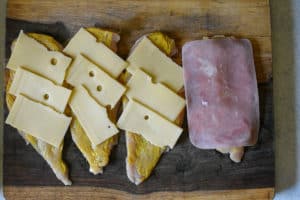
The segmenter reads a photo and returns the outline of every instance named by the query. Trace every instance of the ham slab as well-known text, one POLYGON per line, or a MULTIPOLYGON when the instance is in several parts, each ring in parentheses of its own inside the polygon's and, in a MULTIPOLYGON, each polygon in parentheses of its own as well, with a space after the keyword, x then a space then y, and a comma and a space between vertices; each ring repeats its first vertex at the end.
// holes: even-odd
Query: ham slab
POLYGON ((221 38, 223 39, 215 39, 199 40, 186 43, 183 47, 182 52, 187 105, 189 136, 192 144, 199 148, 208 149, 249 146, 256 144, 259 127, 259 104, 257 84, 255 69, 251 44, 249 40, 245 39, 221 38))

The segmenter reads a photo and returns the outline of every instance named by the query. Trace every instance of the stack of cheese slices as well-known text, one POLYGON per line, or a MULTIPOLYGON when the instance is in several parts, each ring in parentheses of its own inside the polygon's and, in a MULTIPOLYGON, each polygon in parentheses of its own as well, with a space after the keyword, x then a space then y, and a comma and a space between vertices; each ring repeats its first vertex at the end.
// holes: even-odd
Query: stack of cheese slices
POLYGON ((159 32, 154 32, 140 38, 132 48, 131 52, 127 60, 129 64, 122 78, 123 82, 126 83, 127 89, 123 102, 123 112, 118 121, 118 126, 126 131, 126 141, 127 151, 126 168, 128 177, 134 184, 139 184, 149 177, 153 169, 156 165, 161 155, 166 149, 173 148, 183 130, 180 127, 182 123, 184 114, 185 100, 178 94, 182 94, 183 84, 182 68, 170 59, 167 55, 171 56, 176 50, 174 41, 165 35, 159 32))
POLYGON ((13 96, 13 101, 7 101, 10 109, 6 122, 19 130, 20 134, 39 152, 52 168, 56 175, 64 184, 69 185, 68 170, 61 158, 61 153, 63 146, 63 139, 69 126, 71 130, 72 139, 87 160, 90 166, 90 171, 94 174, 102 173, 103 167, 108 164, 110 152, 117 140, 118 128, 126 130, 127 158, 127 173, 130 180, 138 184, 147 178, 156 164, 162 152, 166 149, 173 148, 182 132, 182 128, 176 122, 182 115, 185 105, 185 100, 177 93, 183 89, 182 68, 168 57, 171 53, 169 44, 175 45, 172 40, 160 33, 153 33, 143 37, 136 44, 126 62, 115 53, 119 36, 112 32, 96 28, 81 28, 71 39, 61 53, 60 48, 52 48, 53 45, 59 47, 58 43, 52 37, 49 45, 49 37, 36 34, 25 34, 21 31, 16 41, 7 67, 14 76, 10 76, 11 82, 7 88, 7 98, 13 96), (147 150, 151 147, 159 149, 159 153, 151 155, 152 151, 145 154, 136 153, 141 149, 147 150), (123 111, 117 122, 117 112, 123 96, 123 111), (145 141, 141 147, 137 146, 145 141), (49 152, 43 149, 52 149, 49 152))

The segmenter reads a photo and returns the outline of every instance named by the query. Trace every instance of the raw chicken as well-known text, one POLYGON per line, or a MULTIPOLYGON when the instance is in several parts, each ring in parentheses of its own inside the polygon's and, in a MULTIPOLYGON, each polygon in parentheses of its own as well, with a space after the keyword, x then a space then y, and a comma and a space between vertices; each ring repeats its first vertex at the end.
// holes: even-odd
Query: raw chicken
MULTIPOLYGON (((149 142, 139 134, 126 131, 126 142, 127 152, 126 165, 127 175, 130 181, 137 185, 141 183, 145 180, 150 176, 152 171, 157 164, 161 156, 166 150, 166 148, 162 148, 154 145, 149 142)), ((174 40, 159 32, 154 32, 142 37, 147 37, 163 52, 170 56, 174 55, 177 51, 174 40)), ((177 118, 174 122, 181 127, 183 121, 184 115, 184 110, 177 118)), ((123 82, 126 83, 130 77, 130 73, 126 72, 121 76, 123 82)), ((123 106, 125 108, 128 101, 126 97, 122 98, 123 106)), ((138 39, 136 43, 131 50, 132 51, 141 39, 138 39)), ((179 92, 180 96, 184 96, 183 92, 179 92)))
POLYGON ((221 38, 223 39, 213 39, 194 41, 186 43, 182 50, 184 74, 187 103, 189 135, 191 141, 194 146, 203 149, 213 149, 217 148, 222 153, 231 153, 232 161, 239 162, 243 154, 243 147, 256 144, 259 127, 259 104, 257 84, 251 42, 245 39, 221 38))
MULTIPOLYGON (((95 175, 103 172, 103 168, 109 163, 109 157, 113 146, 117 144, 118 139, 118 135, 115 135, 93 148, 91 143, 89 139, 81 126, 79 122, 76 118, 73 118, 70 127, 72 139, 81 152, 88 162, 90 166, 89 171, 95 175)), ((85 29, 96 37, 98 41, 103 42, 106 46, 110 48, 114 51, 117 51, 117 43, 120 39, 119 35, 110 31, 104 30, 97 28, 92 27, 85 29)), ((118 103, 113 109, 108 111, 108 114, 112 122, 116 122, 117 113, 120 103, 118 103)))
MULTIPOLYGON (((58 179, 66 185, 71 185, 71 182, 68 177, 68 169, 66 165, 62 159, 62 155, 63 143, 57 148, 34 137, 29 134, 19 131, 20 135, 24 138, 27 144, 31 144, 34 148, 46 161, 52 169, 58 179)), ((43 44, 49 49, 55 51, 62 51, 62 46, 58 42, 51 37, 46 35, 34 33, 29 33, 28 35, 43 44)), ((10 70, 6 73, 8 73, 8 78, 6 84, 6 91, 8 91, 12 83, 14 76, 14 71, 10 70)), ((10 94, 6 93, 6 102, 9 110, 10 110, 15 100, 15 96, 10 94)), ((15 43, 13 43, 11 48, 13 49, 15 43)))

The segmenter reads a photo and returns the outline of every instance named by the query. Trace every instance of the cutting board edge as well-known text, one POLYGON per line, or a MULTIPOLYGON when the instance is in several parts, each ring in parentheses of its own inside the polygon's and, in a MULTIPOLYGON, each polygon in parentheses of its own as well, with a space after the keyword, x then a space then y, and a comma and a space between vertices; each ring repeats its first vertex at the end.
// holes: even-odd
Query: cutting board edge
MULTIPOLYGON (((164 195, 168 199, 180 199, 184 198, 197 199, 208 199, 206 198, 215 199, 215 198, 222 199, 239 199, 244 195, 252 199, 272 199, 274 196, 274 188, 272 187, 256 189, 229 190, 215 191, 204 191, 182 192, 155 192, 150 194, 142 195, 136 195, 129 193, 117 190, 111 189, 107 189, 100 187, 79 187, 75 186, 69 187, 63 187, 49 186, 43 187, 39 186, 35 187, 11 186, 4 186, 4 193, 7 199, 27 199, 36 197, 37 194, 40 195, 40 199, 48 199, 52 197, 62 197, 62 199, 69 199, 69 197, 78 198, 79 194, 84 196, 79 197, 98 197, 96 198, 105 197, 107 198, 111 196, 122 198, 127 194, 126 198, 131 199, 134 197, 139 197, 136 199, 155 199, 156 195, 164 195)), ((269 4, 269 0, 265 1, 269 4)), ((270 59, 272 60, 272 56, 270 59)))
POLYGON ((66 187, 48 186, 44 187, 12 186, 4 186, 4 196, 8 199, 28 199, 35 198, 37 193, 39 195, 39 199, 49 199, 53 198, 58 199, 84 199, 88 198, 91 199, 95 198, 99 199, 104 198, 122 199, 126 200, 133 199, 146 199, 148 200, 161 198, 166 199, 178 200, 181 199, 198 199, 196 200, 213 199, 217 198, 220 199, 229 199, 236 200, 243 196, 244 199, 258 199, 262 200, 267 199, 274 199, 275 190, 273 187, 252 189, 226 190, 198 191, 200 190, 189 192, 155 192, 141 195, 128 193, 128 192, 118 190, 99 187, 66 187))

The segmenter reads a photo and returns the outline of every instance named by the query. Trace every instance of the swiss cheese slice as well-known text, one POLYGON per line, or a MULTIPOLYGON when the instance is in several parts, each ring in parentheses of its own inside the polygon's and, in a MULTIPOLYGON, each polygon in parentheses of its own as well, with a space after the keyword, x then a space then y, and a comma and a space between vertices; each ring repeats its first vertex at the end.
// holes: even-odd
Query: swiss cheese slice
POLYGON ((160 82, 164 84, 176 92, 183 88, 183 72, 182 67, 175 63, 172 59, 167 56, 146 37, 144 37, 138 44, 130 55, 127 59, 129 65, 128 65, 127 69, 132 75, 136 69, 140 68, 143 70, 153 78, 155 82, 160 82))
POLYGON ((125 109, 119 119, 117 124, 119 128, 131 132, 141 134, 145 139, 149 141, 153 144, 162 147, 168 146, 173 149, 177 141, 183 130, 179 127, 167 120, 161 116, 142 105, 137 102, 130 100, 127 105, 125 109))
POLYGON ((126 89, 122 84, 115 80, 106 73, 96 65, 91 62, 81 55, 78 55, 75 59, 70 68, 68 72, 66 80, 70 85, 74 86, 83 85, 89 91, 90 95, 94 97, 101 105, 105 106, 109 105, 112 109, 114 107, 124 93, 126 89))
POLYGON ((162 115, 171 121, 174 121, 180 113, 185 107, 185 100, 167 87, 160 83, 153 83, 151 77, 138 68, 130 79, 127 84, 128 88, 126 95, 128 98, 133 99, 149 107, 156 112, 162 115))
POLYGON ((108 116, 106 108, 100 105, 89 95, 87 90, 82 86, 77 86, 75 88, 69 104, 73 113, 86 133, 94 147, 99 144, 103 142, 107 139, 111 137, 119 132, 115 125, 111 121, 108 116))
POLYGON ((17 70, 17 68, 22 67, 27 69, 42 76, 46 77, 51 80, 58 84, 62 84, 65 76, 65 72, 71 61, 71 58, 66 56, 62 53, 57 51, 50 51, 43 45, 34 39, 28 36, 21 31, 18 37, 14 48, 13 49, 11 56, 6 67, 12 70, 17 70))
POLYGON ((117 78, 125 68, 127 66, 127 62, 125 61, 116 54, 102 43, 97 41, 93 35, 83 28, 81 28, 70 41, 63 51, 74 58, 80 54, 84 55, 86 57, 91 60, 96 64, 100 66, 103 70, 110 74, 112 77, 117 78))
POLYGON ((9 90, 9 93, 15 96, 21 94, 29 98, 47 105, 62 113, 63 113, 67 104, 69 98, 71 94, 71 90, 55 84, 49 80, 42 77, 26 70, 20 67, 19 67, 16 72, 11 86, 9 90))
POLYGON ((6 123, 20 130, 56 147, 59 147, 63 140, 65 134, 71 121, 71 118, 64 115, 55 111, 51 108, 31 100, 27 98, 20 94, 16 99, 6 120, 6 123))

